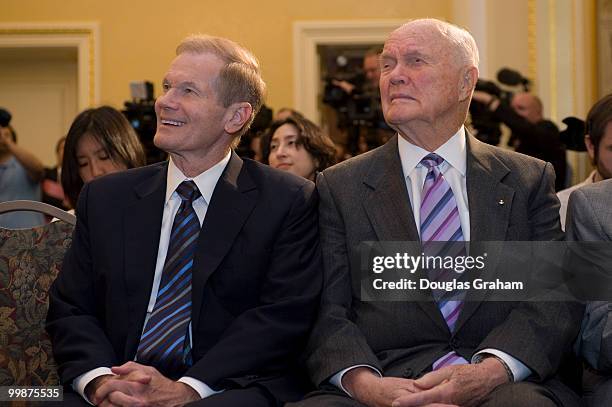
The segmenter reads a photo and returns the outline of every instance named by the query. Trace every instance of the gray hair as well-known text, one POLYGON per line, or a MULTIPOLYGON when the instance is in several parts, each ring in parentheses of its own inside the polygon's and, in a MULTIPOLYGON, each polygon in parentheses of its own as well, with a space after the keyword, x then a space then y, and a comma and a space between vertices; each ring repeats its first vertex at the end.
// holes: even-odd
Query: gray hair
POLYGON ((428 18, 422 19, 412 20, 404 24, 395 31, 399 31, 416 26, 434 28, 450 42, 455 46, 454 48, 458 54, 458 58, 463 64, 477 67, 479 62, 479 54, 477 45, 472 35, 465 29, 450 23, 436 19, 428 18))
POLYGON ((201 34, 187 36, 177 47, 176 54, 189 53, 201 54, 210 53, 221 59, 225 64, 221 69, 218 77, 213 86, 221 103, 226 107, 238 102, 248 102, 252 107, 252 115, 238 135, 239 136, 246 132, 263 104, 266 90, 266 85, 262 78, 258 62, 251 52, 229 39, 201 34))

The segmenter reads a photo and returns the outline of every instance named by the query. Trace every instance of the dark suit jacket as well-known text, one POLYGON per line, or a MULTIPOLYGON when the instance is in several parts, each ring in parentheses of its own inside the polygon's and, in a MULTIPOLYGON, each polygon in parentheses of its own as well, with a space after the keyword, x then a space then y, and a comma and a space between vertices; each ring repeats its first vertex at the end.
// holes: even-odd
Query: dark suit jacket
MULTIPOLYGON (((286 372, 300 351, 313 320, 319 300, 321 276, 317 221, 317 196, 313 183, 249 160, 242 160, 234 154, 216 186, 200 233, 193 266, 192 313, 193 353, 194 365, 184 374, 200 380, 215 389, 247 386, 256 382, 264 385, 281 400, 297 396, 287 388, 286 372)), ((96 367, 119 365, 134 358, 142 331, 154 275, 166 188, 167 163, 162 163, 104 177, 84 186, 77 209, 78 219, 72 245, 66 256, 63 268, 50 291, 50 305, 47 324, 62 382, 69 383, 76 377, 96 367)))
MULTIPOLYGON (((469 360, 475 352, 487 348, 494 348, 506 352, 526 364, 534 372, 534 380, 543 381, 555 374, 563 352, 567 351, 578 329, 581 312, 580 305, 560 303, 466 302, 457 323, 455 333, 451 334, 435 302, 361 302, 360 295, 359 243, 365 241, 419 241, 419 235, 415 224, 398 153, 397 140, 395 136, 384 146, 324 171, 316 181, 320 196, 319 213, 325 276, 321 310, 310 340, 307 362, 312 380, 319 385, 341 370, 353 365, 366 364, 376 367, 387 376, 415 378, 427 371, 435 360, 452 350, 469 360)), ((492 147, 468 135, 467 152, 467 188, 470 216, 471 241, 537 240, 562 239, 558 212, 559 204, 554 192, 552 165, 530 157, 492 147)))
MULTIPOLYGON (((571 241, 612 241, 612 209, 609 202, 612 197, 612 180, 607 180, 579 187, 571 194, 568 205, 567 239, 571 241)), ((608 376, 612 375, 612 302, 606 301, 588 301, 586 307, 580 334, 577 343, 579 353, 591 367, 606 373, 608 376)), ((608 264, 610 259, 608 254, 605 258, 608 264)), ((594 259, 601 256, 597 255, 594 259)))

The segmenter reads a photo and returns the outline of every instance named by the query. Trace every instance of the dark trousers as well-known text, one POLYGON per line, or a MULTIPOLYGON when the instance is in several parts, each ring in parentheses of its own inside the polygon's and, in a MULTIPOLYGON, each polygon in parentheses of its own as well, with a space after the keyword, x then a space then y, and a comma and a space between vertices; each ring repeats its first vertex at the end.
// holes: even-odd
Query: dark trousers
MULTIPOLYGON (((235 407, 239 406, 260 407, 277 407, 277 403, 269 398, 266 392, 262 389, 258 387, 249 387, 251 388, 229 390, 225 392, 214 395, 205 399, 187 404, 191 407, 235 407)), ((42 407, 62 406, 69 407, 91 407, 81 396, 76 393, 66 391, 64 394, 64 401, 52 403, 47 402, 39 404, 42 407)))
POLYGON ((608 376, 605 376, 587 368, 583 372, 583 397, 585 402, 588 407, 593 407, 608 406, 612 405, 612 377, 608 376))
MULTIPOLYGON (((577 395, 573 397, 574 403, 562 403, 557 398, 549 389, 539 384, 528 382, 519 382, 500 386, 493 390, 480 406, 485 407, 578 407, 582 405, 577 395)), ((301 402, 286 404, 286 407, 365 407, 365 405, 354 400, 345 395, 335 392, 320 391, 311 393, 301 402)))

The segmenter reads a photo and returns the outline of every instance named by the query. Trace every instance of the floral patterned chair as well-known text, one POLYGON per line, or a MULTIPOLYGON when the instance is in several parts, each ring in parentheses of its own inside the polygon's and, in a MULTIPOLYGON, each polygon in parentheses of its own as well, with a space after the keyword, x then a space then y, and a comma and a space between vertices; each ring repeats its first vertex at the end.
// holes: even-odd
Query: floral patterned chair
POLYGON ((75 216, 40 202, 19 201, 0 203, 0 213, 17 210, 35 210, 62 219, 42 226, 29 229, 0 229, 0 386, 50 386, 59 384, 59 379, 52 356, 51 344, 44 327, 48 304, 48 291, 61 267, 64 254, 71 243, 75 220, 75 216))

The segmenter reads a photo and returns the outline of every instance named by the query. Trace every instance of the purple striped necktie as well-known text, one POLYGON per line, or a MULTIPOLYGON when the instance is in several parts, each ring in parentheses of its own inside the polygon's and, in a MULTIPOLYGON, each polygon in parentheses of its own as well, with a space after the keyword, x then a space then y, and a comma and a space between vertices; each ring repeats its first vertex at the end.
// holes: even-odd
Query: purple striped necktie
POLYGON ((173 378, 180 376, 188 366, 190 358, 189 349, 188 327, 191 319, 191 287, 193 259, 201 226, 191 203, 202 195, 193 181, 184 181, 175 189, 181 199, 181 203, 174 219, 170 237, 169 244, 155 305, 142 333, 137 352, 137 362, 155 367, 166 376, 173 378))
MULTIPOLYGON (((449 250, 448 245, 432 242, 449 242, 464 241, 457 203, 451 188, 440 171, 439 166, 444 162, 443 158, 434 153, 430 153, 421 160, 421 164, 428 169, 421 196, 420 217, 420 224, 421 238, 425 255, 450 255, 442 250, 449 250)), ((442 315, 450 331, 453 332, 463 305, 462 297, 458 300, 448 300, 443 297, 444 291, 434 292, 434 297, 442 315)), ((433 371, 445 366, 469 363, 463 358, 453 351, 451 351, 433 363, 433 371)), ((439 281, 452 278, 452 272, 429 271, 429 278, 439 281)), ((450 250, 456 250, 457 246, 450 244, 450 250)))

